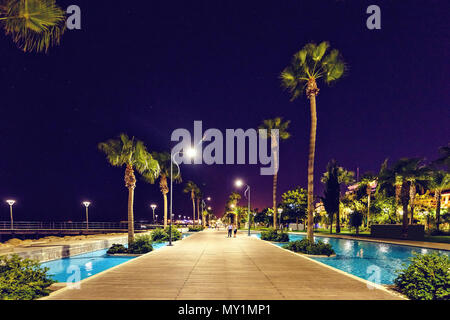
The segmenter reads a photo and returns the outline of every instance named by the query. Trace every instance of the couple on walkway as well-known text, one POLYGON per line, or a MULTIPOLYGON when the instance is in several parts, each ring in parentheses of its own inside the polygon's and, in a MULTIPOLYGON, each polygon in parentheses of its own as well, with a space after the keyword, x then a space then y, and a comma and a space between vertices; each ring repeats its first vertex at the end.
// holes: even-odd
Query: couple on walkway
POLYGON ((233 226, 232 224, 229 224, 227 228, 228 230, 228 236, 226 237, 232 237, 233 230, 234 228, 234 237, 236 237, 237 231, 237 226, 233 226))

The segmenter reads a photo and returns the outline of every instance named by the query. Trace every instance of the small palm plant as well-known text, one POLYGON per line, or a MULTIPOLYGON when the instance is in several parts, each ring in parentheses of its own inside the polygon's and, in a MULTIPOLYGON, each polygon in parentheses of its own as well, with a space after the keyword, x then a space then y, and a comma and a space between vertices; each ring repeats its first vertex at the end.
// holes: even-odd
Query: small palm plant
POLYGON ((194 226, 196 224, 195 217, 195 196, 196 192, 198 189, 197 185, 192 181, 188 181, 185 185, 183 192, 186 193, 190 194, 191 199, 193 208, 193 222, 194 226))
MULTIPOLYGON (((271 130, 278 130, 278 135, 279 139, 284 140, 288 139, 290 137, 290 133, 287 131, 290 121, 285 121, 280 117, 275 117, 277 118, 264 120, 262 124, 257 129, 267 129, 267 137, 263 133, 263 137, 267 138, 271 138, 271 148, 273 153, 275 165, 273 179, 273 208, 275 212, 277 209, 277 192, 278 168, 279 155, 277 151, 278 149, 278 143, 276 138, 276 134, 271 130)), ((273 223, 275 229, 277 224, 276 219, 276 214, 273 217, 273 223)))
POLYGON ((320 78, 327 84, 331 84, 339 79, 343 76, 345 69, 345 64, 338 50, 334 49, 328 52, 330 46, 328 42, 324 41, 317 45, 313 43, 308 43, 299 51, 294 55, 290 65, 282 71, 281 76, 282 86, 291 92, 291 102, 298 98, 305 90, 306 96, 310 102, 311 123, 308 168, 308 232, 307 237, 313 242, 314 208, 313 202, 314 198, 313 188, 314 184, 314 166, 316 134, 317 119, 316 108, 316 97, 320 91, 316 83, 320 78))
POLYGON ((59 45, 62 36, 65 30, 65 24, 66 18, 65 13, 60 7, 55 4, 55 0, 0 0, 0 22, 4 29, 6 35, 10 35, 17 46, 25 52, 47 52, 51 46, 59 45))
POLYGON ((140 173, 145 173, 147 178, 153 177, 155 180, 159 174, 159 167, 158 162, 151 157, 142 141, 136 140, 134 138, 130 139, 126 134, 122 133, 119 137, 119 139, 110 139, 104 142, 98 143, 98 148, 106 154, 107 159, 111 165, 118 167, 126 166, 124 178, 125 185, 129 192, 128 199, 128 243, 131 244, 134 239, 134 215, 133 211, 134 199, 134 190, 136 186, 136 178, 133 170, 135 170, 140 173))
MULTIPOLYGON (((159 177, 159 184, 162 195, 163 193, 164 209, 164 228, 168 227, 167 226, 168 208, 167 194, 169 193, 168 179, 170 182, 170 175, 171 157, 170 153, 166 152, 154 152, 150 154, 158 163, 160 168, 159 177)), ((182 180, 181 176, 175 164, 174 164, 172 169, 173 171, 173 181, 180 183, 182 180)), ((152 184, 154 180, 152 172, 146 172, 143 176, 146 181, 152 184)))

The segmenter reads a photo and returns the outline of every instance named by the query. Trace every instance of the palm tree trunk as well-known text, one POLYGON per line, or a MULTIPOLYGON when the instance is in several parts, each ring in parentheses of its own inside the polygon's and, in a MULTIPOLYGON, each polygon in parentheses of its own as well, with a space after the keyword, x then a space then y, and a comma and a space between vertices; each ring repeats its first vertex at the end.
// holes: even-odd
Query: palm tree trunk
POLYGON ((199 198, 196 199, 197 211, 197 221, 200 220, 200 211, 199 198))
POLYGON ((311 124, 310 133, 309 151, 308 166, 308 191, 307 200, 308 222, 307 238, 312 242, 314 241, 314 232, 313 228, 314 222, 314 167, 315 150, 316 136, 317 119, 316 108, 316 97, 318 90, 316 83, 314 79, 311 79, 314 81, 309 81, 306 93, 310 101, 311 124))
POLYGON ((131 244, 134 240, 134 216, 133 212, 134 198, 134 188, 129 186, 128 191, 129 189, 128 202, 128 244, 131 244))
POLYGON ((367 216, 367 227, 371 226, 370 225, 370 212, 371 196, 369 192, 368 197, 368 201, 367 216))
POLYGON ((277 183, 277 174, 276 172, 273 176, 273 209, 274 213, 273 220, 274 229, 278 228, 277 227, 277 208, 276 201, 277 183))
POLYGON ((166 175, 162 174, 160 180, 160 189, 163 194, 164 206, 164 228, 166 228, 168 223, 167 224, 168 210, 168 206, 167 195, 169 191, 169 189, 167 183, 167 179, 166 175))
POLYGON ((403 210, 403 219, 402 230, 403 235, 406 239, 407 236, 408 220, 408 213, 409 195, 410 184, 407 180, 402 183, 401 193, 400 197, 401 199, 403 210))
POLYGON ((436 229, 439 234, 440 217, 441 205, 441 190, 437 190, 435 191, 436 203, 436 229))
POLYGON ((125 185, 129 190, 128 201, 128 244, 131 244, 134 240, 134 216, 133 212, 134 198, 134 191, 136 184, 136 179, 134 174, 134 170, 131 164, 127 164, 125 171, 125 179, 124 177, 125 185))
POLYGON ((331 215, 330 218, 330 234, 332 234, 332 230, 333 220, 333 215, 331 215))
POLYGON ((191 197, 193 208, 193 223, 194 227, 196 225, 195 218, 195 202, 193 194, 193 193, 192 191, 191 197))
POLYGON ((340 205, 336 213, 336 233, 340 233, 340 205))
POLYGON ((410 189, 410 210, 411 208, 410 220, 409 224, 413 224, 414 218, 415 199, 416 191, 416 187, 414 182, 411 182, 410 189))
POLYGON ((168 204, 167 193, 163 193, 164 207, 164 230, 167 226, 168 222, 168 204))

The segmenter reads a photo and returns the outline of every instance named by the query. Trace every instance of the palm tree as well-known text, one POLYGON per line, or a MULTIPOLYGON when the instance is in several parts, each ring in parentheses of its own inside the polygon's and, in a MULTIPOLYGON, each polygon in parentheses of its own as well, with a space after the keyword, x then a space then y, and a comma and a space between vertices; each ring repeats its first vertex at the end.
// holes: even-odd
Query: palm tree
POLYGON ((446 171, 449 172, 450 170, 450 143, 446 146, 440 147, 439 149, 440 157, 432 163, 434 164, 434 165, 446 167, 446 171))
MULTIPOLYGON (((168 178, 170 181, 170 175, 171 157, 170 153, 166 152, 160 152, 162 153, 155 152, 151 153, 152 158, 156 160, 159 164, 160 169, 159 176, 159 184, 162 195, 163 193, 164 209, 164 228, 168 227, 167 226, 168 209, 168 205, 167 194, 169 193, 168 178)), ((182 180, 180 172, 176 171, 180 169, 173 164, 173 171, 176 175, 172 177, 173 181, 180 183, 182 180)), ((152 174, 150 172, 150 177, 145 174, 143 175, 145 180, 148 182, 153 183, 154 179, 152 174)))
MULTIPOLYGON (((275 129, 278 130, 278 135, 279 139, 284 140, 288 139, 290 137, 290 133, 286 131, 291 121, 288 120, 283 122, 282 117, 277 117, 273 119, 268 119, 264 120, 262 124, 257 128, 267 130, 267 137, 264 133, 261 137, 267 138, 271 137, 271 149, 273 153, 274 161, 275 165, 274 169, 273 182, 273 209, 276 210, 277 202, 277 194, 278 164, 278 158, 279 156, 277 151, 278 149, 277 135, 271 131, 275 129)), ((274 227, 276 229, 276 215, 274 215, 273 219, 274 227)))
POLYGON ((438 233, 439 231, 440 220, 441 202, 441 197, 442 191, 450 188, 450 174, 444 171, 440 170, 435 170, 432 172, 431 179, 429 185, 430 189, 434 192, 436 203, 436 227, 438 233))
POLYGON ((317 80, 322 79, 326 84, 330 84, 339 79, 343 76, 345 69, 345 65, 341 56, 338 50, 334 49, 327 53, 330 46, 328 42, 324 41, 317 45, 313 43, 308 43, 299 51, 294 55, 290 65, 283 70, 281 74, 282 86, 290 91, 292 102, 300 96, 304 90, 310 102, 311 123, 309 149, 308 172, 308 232, 307 237, 313 242, 314 208, 314 194, 313 190, 314 182, 314 167, 315 149, 317 120, 316 109, 316 97, 319 93, 319 89, 317 85, 317 80))
POLYGON ((414 205, 412 204, 414 200, 416 187, 426 176, 428 171, 422 164, 421 166, 422 159, 418 158, 402 158, 393 164, 391 171, 395 176, 395 183, 399 184, 401 185, 400 192, 400 199, 403 209, 403 233, 404 237, 407 237, 408 222, 413 222, 413 213, 414 205), (408 205, 411 204, 411 219, 408 221, 408 205))
POLYGON ((65 20, 65 13, 60 7, 55 4, 55 0, 0 0, 0 22, 4 29, 6 35, 10 35, 17 46, 25 52, 47 52, 50 47, 59 44, 66 27, 65 20))
POLYGON ((370 172, 367 172, 362 175, 361 179, 358 183, 358 188, 362 188, 365 189, 365 192, 367 196, 367 226, 371 225, 370 224, 370 211, 371 199, 372 189, 377 186, 376 185, 376 178, 377 178, 374 174, 370 172))
POLYGON ((125 173, 125 185, 129 192, 128 199, 128 244, 132 243, 134 239, 134 215, 133 211, 134 199, 134 190, 136 186, 136 178, 134 174, 134 169, 141 174, 145 172, 148 179, 152 176, 155 180, 159 174, 159 166, 157 161, 153 159, 146 149, 142 141, 136 140, 134 138, 130 139, 126 134, 122 133, 119 137, 119 139, 110 139, 105 142, 102 142, 97 145, 99 149, 106 154, 107 159, 111 165, 118 167, 126 166, 125 173))
POLYGON ((196 224, 195 219, 195 193, 198 188, 196 184, 192 181, 188 181, 185 185, 183 192, 186 193, 190 194, 191 199, 193 208, 193 222, 194 226, 196 224))

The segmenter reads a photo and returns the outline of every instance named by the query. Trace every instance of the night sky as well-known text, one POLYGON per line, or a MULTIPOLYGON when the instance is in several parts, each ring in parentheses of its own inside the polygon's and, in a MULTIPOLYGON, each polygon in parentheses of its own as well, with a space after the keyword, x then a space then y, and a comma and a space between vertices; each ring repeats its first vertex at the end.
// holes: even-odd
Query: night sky
MULTIPOLYGON (((24 53, 17 49, 9 37, 0 35, 1 73, 0 138, 0 221, 9 221, 9 211, 4 199, 17 199, 14 213, 16 221, 83 221, 84 215, 83 199, 91 200, 90 221, 126 221, 127 191, 123 183, 124 169, 110 166, 96 144, 124 132, 145 142, 150 151, 166 151, 171 148, 170 135, 175 128, 193 129, 193 120, 202 120, 204 128, 257 128, 263 119, 281 116, 291 121, 291 139, 283 142, 280 148, 279 194, 298 185, 306 188, 309 133, 309 101, 304 97, 290 103, 288 93, 280 88, 279 73, 290 61, 292 55, 308 42, 328 40, 333 48, 339 49, 348 65, 347 75, 331 88, 319 83, 316 159, 316 194, 323 192, 319 180, 329 160, 334 157, 346 169, 377 172, 383 160, 388 157, 393 161, 401 157, 425 157, 429 160, 437 157, 437 148, 449 143, 449 92, 450 6, 448 1, 351 0, 213 1, 136 1, 115 6, 111 1, 56 0, 62 8, 75 3, 82 9, 82 30, 67 31, 60 46, 45 54, 24 53), (382 30, 366 29, 366 9, 369 4, 379 4, 382 14, 382 30)), ((241 177, 252 186, 252 206, 261 209, 271 205, 272 176, 259 176, 260 165, 182 165, 183 181, 192 180, 203 187, 206 196, 211 196, 215 213, 221 215, 235 178, 241 177)), ((135 219, 148 219, 151 214, 150 203, 155 202, 162 208, 162 197, 158 186, 139 180, 135 192, 135 219)), ((173 213, 187 215, 192 214, 190 197, 182 192, 183 185, 175 185, 173 213)))

